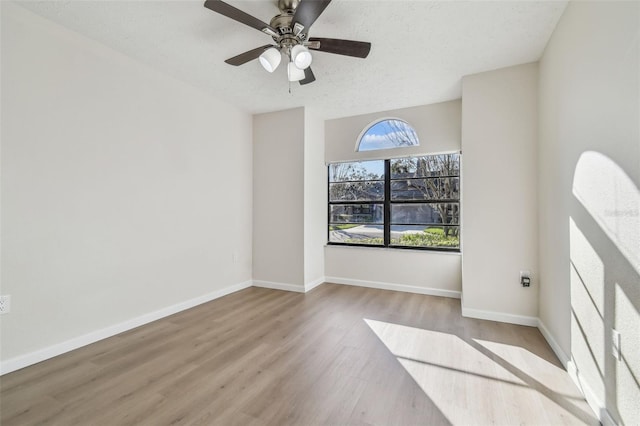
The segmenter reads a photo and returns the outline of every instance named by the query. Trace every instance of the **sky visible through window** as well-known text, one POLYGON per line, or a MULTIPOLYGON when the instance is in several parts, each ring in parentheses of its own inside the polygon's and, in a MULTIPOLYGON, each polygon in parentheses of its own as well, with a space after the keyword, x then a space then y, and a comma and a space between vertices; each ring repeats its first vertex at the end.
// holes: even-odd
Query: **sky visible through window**
POLYGON ((407 123, 398 119, 385 119, 376 123, 367 130, 361 138, 359 142, 358 151, 368 151, 402 147, 415 146, 419 145, 418 137, 414 129, 407 123))

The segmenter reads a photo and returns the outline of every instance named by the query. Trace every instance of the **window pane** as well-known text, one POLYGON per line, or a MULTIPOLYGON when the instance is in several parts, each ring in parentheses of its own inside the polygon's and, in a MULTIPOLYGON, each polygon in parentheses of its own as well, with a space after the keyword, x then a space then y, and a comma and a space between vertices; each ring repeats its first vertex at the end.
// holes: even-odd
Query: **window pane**
POLYGON ((335 243, 360 244, 383 245, 384 241, 384 225, 356 225, 352 224, 336 225, 330 225, 329 241, 335 243))
POLYGON ((415 131, 409 124, 402 120, 394 119, 384 119, 376 123, 367 129, 361 138, 358 147, 358 151, 367 151, 419 145, 418 137, 415 131))
POLYGON ((459 154, 442 154, 440 155, 435 155, 419 157, 410 157, 406 158, 392 159, 390 164, 391 170, 391 179, 411 177, 450 176, 459 176, 460 167, 459 166, 459 154))
POLYGON ((457 203, 423 203, 418 204, 391 204, 391 224, 437 224, 441 223, 448 224, 458 224, 459 206, 457 203))
POLYGON ((330 183, 329 194, 330 201, 384 201, 384 181, 367 181, 365 182, 356 182, 334 183, 330 183))
POLYGON ((402 225, 391 225, 391 245, 402 246, 428 247, 443 248, 459 248, 459 229, 457 226, 439 227, 426 227, 423 225, 414 226, 402 225))
POLYGON ((459 199, 459 178, 432 178, 428 179, 411 179, 393 180, 391 183, 391 200, 455 200, 459 199))
POLYGON ((384 160, 376 160, 374 161, 351 162, 341 163, 333 163, 329 165, 329 176, 330 182, 356 181, 369 180, 384 180, 384 160))
POLYGON ((382 204, 348 204, 344 205, 330 205, 330 216, 329 221, 331 224, 350 223, 382 224, 383 222, 384 209, 382 204))

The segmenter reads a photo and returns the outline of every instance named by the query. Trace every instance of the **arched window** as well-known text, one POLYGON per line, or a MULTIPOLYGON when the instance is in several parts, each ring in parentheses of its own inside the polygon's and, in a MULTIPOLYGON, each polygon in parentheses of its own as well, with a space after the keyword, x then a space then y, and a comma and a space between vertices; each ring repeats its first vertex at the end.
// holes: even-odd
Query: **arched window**
POLYGON ((408 123, 403 120, 395 118, 390 118, 377 121, 368 127, 361 133, 357 144, 356 151, 367 151, 403 147, 418 146, 419 142, 417 134, 413 128, 408 123))

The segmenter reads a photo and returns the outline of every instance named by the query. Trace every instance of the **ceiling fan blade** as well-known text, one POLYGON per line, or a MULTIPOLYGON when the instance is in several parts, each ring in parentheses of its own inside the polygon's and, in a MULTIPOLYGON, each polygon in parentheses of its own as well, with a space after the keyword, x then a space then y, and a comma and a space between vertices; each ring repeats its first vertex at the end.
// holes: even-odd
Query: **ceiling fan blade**
POLYGON ((302 25, 308 34, 309 27, 310 27, 322 13, 332 0, 301 0, 296 9, 293 17, 292 24, 298 23, 302 25))
POLYGON ((362 58, 366 58, 370 51, 372 43, 339 39, 323 38, 309 38, 309 48, 315 50, 336 54, 362 58), (316 47, 315 42, 319 42, 319 47, 316 47))
POLYGON ((308 67, 304 70, 305 74, 305 78, 304 79, 299 81, 300 86, 301 85, 305 85, 314 82, 316 79, 310 67, 308 67))
POLYGON ((209 9, 236 21, 244 24, 271 35, 278 34, 278 33, 274 28, 262 21, 220 0, 205 0, 204 6, 209 9))
POLYGON ((274 46, 270 45, 266 45, 256 48, 233 57, 224 61, 228 64, 236 66, 242 65, 248 62, 257 58, 267 49, 274 46))

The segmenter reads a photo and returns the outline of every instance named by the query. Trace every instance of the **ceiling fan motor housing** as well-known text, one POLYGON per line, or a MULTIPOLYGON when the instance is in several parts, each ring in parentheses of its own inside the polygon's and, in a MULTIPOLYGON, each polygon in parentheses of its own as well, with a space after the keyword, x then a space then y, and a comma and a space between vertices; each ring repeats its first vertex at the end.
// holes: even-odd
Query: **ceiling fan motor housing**
POLYGON ((279 48, 289 50, 294 46, 305 43, 307 35, 303 27, 298 24, 292 25, 295 9, 297 7, 299 0, 279 0, 279 7, 281 7, 281 14, 274 16, 270 22, 270 26, 274 28, 279 32, 278 36, 272 36, 273 40, 277 44, 279 48), (286 4, 284 7, 293 6, 295 7, 293 9, 289 8, 283 9, 283 5, 286 4))
POLYGON ((293 32, 291 27, 291 23, 293 19, 293 14, 283 13, 279 15, 275 15, 270 22, 270 26, 276 29, 282 34, 290 34, 293 32))
POLYGON ((278 0, 278 8, 282 11, 283 15, 284 13, 288 13, 292 15, 297 7, 300 1, 301 0, 278 0))
MULTIPOLYGON (((281 14, 274 16, 270 22, 270 26, 278 30, 279 36, 272 36, 273 40, 280 46, 290 48, 298 44, 302 44, 306 40, 307 35, 303 27, 299 24, 292 25, 293 17, 294 19, 295 8, 293 9, 289 9, 281 10, 281 14)), ((280 3, 285 2, 293 3, 296 7, 299 0, 280 0, 280 3)))

